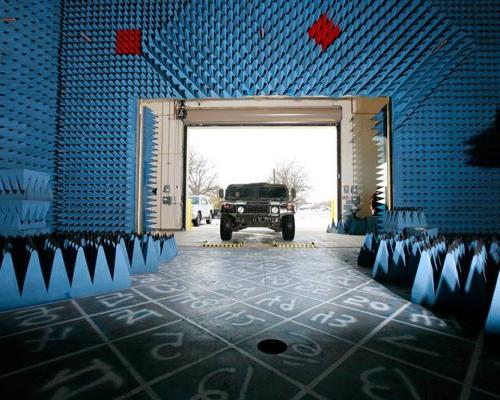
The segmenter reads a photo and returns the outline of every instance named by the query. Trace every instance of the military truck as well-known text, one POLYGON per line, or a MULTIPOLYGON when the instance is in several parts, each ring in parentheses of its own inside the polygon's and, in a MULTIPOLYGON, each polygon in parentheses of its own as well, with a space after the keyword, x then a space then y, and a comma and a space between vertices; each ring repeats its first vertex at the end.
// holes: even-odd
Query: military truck
POLYGON ((221 238, 224 242, 232 239, 232 233, 250 227, 265 227, 281 233, 284 241, 293 241, 295 234, 295 222, 294 218, 295 210, 295 205, 293 201, 297 192, 293 188, 289 191, 286 185, 280 184, 258 183, 251 183, 249 184, 232 184, 226 187, 225 195, 223 189, 219 189, 219 197, 224 199, 221 205, 220 234, 221 238))

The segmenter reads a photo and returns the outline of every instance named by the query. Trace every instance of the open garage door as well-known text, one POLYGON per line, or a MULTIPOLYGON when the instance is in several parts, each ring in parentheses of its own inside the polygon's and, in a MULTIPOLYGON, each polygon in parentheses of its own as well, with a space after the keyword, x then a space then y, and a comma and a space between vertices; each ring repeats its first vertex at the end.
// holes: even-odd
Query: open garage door
MULTIPOLYGON (((295 226, 297 231, 325 232, 332 219, 331 213, 336 207, 331 205, 336 203, 338 190, 337 169, 338 151, 337 153, 338 126, 283 125, 277 126, 254 126, 189 126, 187 130, 187 144, 188 152, 187 165, 188 177, 187 194, 194 203, 187 217, 193 224, 193 231, 202 231, 206 235, 218 231, 219 219, 210 220, 210 212, 217 217, 221 207, 221 201, 218 197, 218 188, 227 188, 230 184, 245 184, 262 182, 282 184, 295 189, 295 226), (200 202, 209 198, 209 206, 203 206, 200 202)), ((246 237, 257 230, 262 238, 273 239, 265 224, 259 229, 248 229, 237 236, 246 237)))

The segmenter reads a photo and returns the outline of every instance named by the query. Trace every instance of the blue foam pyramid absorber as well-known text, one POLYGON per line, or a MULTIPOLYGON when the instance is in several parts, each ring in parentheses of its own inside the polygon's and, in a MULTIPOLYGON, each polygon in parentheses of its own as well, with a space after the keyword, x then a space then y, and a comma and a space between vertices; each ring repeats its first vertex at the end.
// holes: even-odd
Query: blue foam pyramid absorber
MULTIPOLYGON (((21 2, 2 2, 2 15, 16 18, 10 22, 1 22, 0 33, 3 42, 0 48, 0 62, 2 110, 0 114, 0 125, 2 129, 0 137, 0 169, 28 169, 51 175, 55 174, 55 154, 58 89, 58 58, 62 3, 58 2, 49 2, 42 0, 34 0, 28 4, 21 2)), ((53 217, 49 215, 46 222, 50 225, 53 217)), ((27 197, 32 199, 32 193, 26 192, 27 197)))
POLYGON ((474 283, 475 277, 482 277, 482 279, 485 283, 485 274, 486 264, 484 258, 479 254, 475 254, 472 259, 464 290, 465 294, 471 294, 478 290, 474 283))
POLYGON ((71 297, 83 297, 88 296, 93 294, 92 282, 84 251, 82 247, 78 247, 74 271, 71 283, 71 297))
POLYGON ((97 255, 95 268, 93 281, 92 286, 92 291, 95 293, 101 293, 113 290, 112 278, 111 276, 110 269, 107 262, 103 247, 100 244, 97 249, 97 255))
POLYGON ((174 257, 178 255, 178 250, 176 242, 175 236, 172 236, 170 240, 171 242, 171 244, 173 248, 173 253, 174 257))
POLYGON ((489 254, 496 266, 500 265, 500 247, 498 243, 496 241, 491 244, 489 254))
POLYGON ((130 272, 128 258, 121 245, 117 245, 115 249, 115 262, 113 275, 112 282, 112 290, 119 290, 131 287, 130 272))
POLYGON ((11 255, 10 253, 6 253, 3 258, 2 263, 0 267, 0 282, 2 283, 0 286, 0 310, 7 309, 20 306, 21 301, 21 297, 17 280, 11 255))
POLYGON ((169 261, 172 259, 177 255, 177 251, 174 237, 172 236, 166 240, 161 251, 160 257, 160 261, 164 262, 169 261))
POLYGON ((155 225, 156 213, 155 211, 156 207, 157 196, 154 191, 157 186, 157 166, 158 152, 157 117, 150 108, 144 106, 143 115, 143 123, 144 147, 143 151, 144 157, 143 180, 145 188, 144 193, 144 217, 143 217, 145 229, 148 230, 154 229, 155 225))
POLYGON ((46 302, 48 298, 47 290, 42 272, 37 250, 31 251, 31 253, 25 277, 22 291, 21 292, 21 303, 24 305, 28 305, 46 302))
POLYGON ((411 250, 410 250, 408 266, 409 270, 409 275, 413 278, 414 278, 417 270, 421 255, 421 249, 422 243, 420 242, 416 242, 411 245, 411 250))
POLYGON ((387 240, 383 239, 380 242, 376 256, 375 261, 373 266, 372 275, 375 279, 385 279, 389 274, 389 256, 387 240))
POLYGON ((161 254, 161 250, 164 240, 162 239, 154 239, 153 243, 154 243, 156 252, 159 256, 161 254))
POLYGON ((136 236, 133 241, 133 249, 132 254, 131 269, 130 271, 131 275, 143 274, 146 273, 146 265, 141 246, 141 240, 136 236))
POLYGON ((450 251, 446 256, 438 284, 435 297, 434 306, 455 306, 459 303, 460 289, 459 277, 455 259, 452 253, 450 251))
POLYGON ((125 240, 122 238, 120 238, 118 246, 116 246, 120 248, 124 258, 124 261, 129 271, 131 267, 130 264, 130 260, 128 256, 127 245, 126 247, 125 240))
POLYGON ((50 275, 48 287, 48 291, 47 295, 49 301, 51 301, 69 298, 71 290, 66 268, 64 262, 62 254, 61 249, 56 249, 50 275))
POLYGON ((373 265, 375 254, 374 250, 375 248, 375 236, 371 233, 366 233, 363 242, 358 258, 358 265, 366 267, 372 267, 373 265))
POLYGON ((434 273, 429 254, 429 250, 424 250, 421 255, 411 293, 411 302, 418 304, 422 304, 432 306, 435 300, 434 277, 434 273))
POLYGON ((147 236, 145 249, 146 265, 146 272, 150 273, 153 272, 158 272, 160 259, 159 260, 159 255, 157 251, 157 247, 154 240, 152 236, 147 236))
POLYGON ((500 278, 497 277, 497 280, 491 304, 489 310, 486 322, 486 326, 485 328, 487 333, 491 334, 500 335, 500 278))
POLYGON ((393 253, 389 271, 390 273, 390 277, 395 280, 399 280, 403 279, 403 278, 406 273, 406 259, 404 247, 404 241, 400 240, 396 240, 394 251, 393 253))
POLYGON ((465 285, 464 289, 465 299, 465 305, 474 312, 485 310, 488 300, 488 289, 485 274, 486 263, 483 257, 479 254, 475 254, 473 257, 465 285))

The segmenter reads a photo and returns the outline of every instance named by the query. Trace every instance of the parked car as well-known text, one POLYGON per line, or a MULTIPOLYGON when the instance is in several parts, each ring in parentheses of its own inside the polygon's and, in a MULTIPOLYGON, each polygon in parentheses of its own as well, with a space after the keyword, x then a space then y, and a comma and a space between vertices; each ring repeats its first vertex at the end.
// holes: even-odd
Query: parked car
POLYGON ((209 197, 205 195, 192 195, 190 197, 192 204, 192 220, 193 226, 199 226, 202 220, 205 219, 207 224, 210 224, 212 219, 213 213, 213 206, 209 197))

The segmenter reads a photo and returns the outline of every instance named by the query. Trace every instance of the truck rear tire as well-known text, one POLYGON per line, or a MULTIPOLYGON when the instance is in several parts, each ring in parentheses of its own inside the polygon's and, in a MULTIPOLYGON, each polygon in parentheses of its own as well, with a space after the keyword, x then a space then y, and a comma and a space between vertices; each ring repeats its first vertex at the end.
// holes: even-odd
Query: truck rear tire
POLYGON ((295 225, 294 216, 292 215, 287 215, 282 218, 282 234, 283 240, 287 241, 291 241, 294 239, 295 231, 295 225))
POLYGON ((221 216, 220 227, 220 235, 222 240, 225 241, 231 240, 232 236, 232 222, 230 218, 225 216, 221 216))

